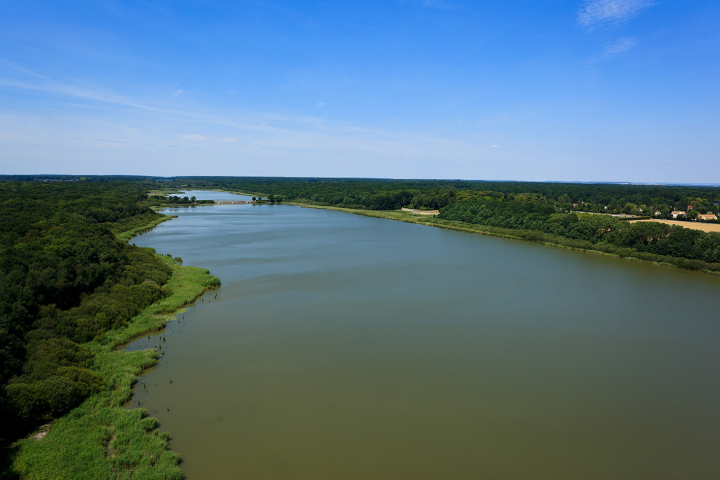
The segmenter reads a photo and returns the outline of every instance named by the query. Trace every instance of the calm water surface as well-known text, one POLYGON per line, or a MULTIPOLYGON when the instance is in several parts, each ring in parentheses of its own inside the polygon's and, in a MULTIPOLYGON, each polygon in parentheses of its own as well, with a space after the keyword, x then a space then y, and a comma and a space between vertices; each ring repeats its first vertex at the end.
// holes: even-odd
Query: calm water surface
MULTIPOLYGON (((136 389, 131 408, 140 401, 172 436, 170 447, 184 457, 183 469, 189 479, 720 479, 720 278, 537 245, 335 212, 287 206, 230 205, 171 209, 178 217, 133 241, 182 258, 186 264, 207 267, 224 282, 221 289, 210 292, 159 335, 136 342, 128 348, 147 348, 165 340, 159 365, 140 379, 148 387, 136 389)), ((221 198, 217 193, 188 192, 200 198, 221 198)))

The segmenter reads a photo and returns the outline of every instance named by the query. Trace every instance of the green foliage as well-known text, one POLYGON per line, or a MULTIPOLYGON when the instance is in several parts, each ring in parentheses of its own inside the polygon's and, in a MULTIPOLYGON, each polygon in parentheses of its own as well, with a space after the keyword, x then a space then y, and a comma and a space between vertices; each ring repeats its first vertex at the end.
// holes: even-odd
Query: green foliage
POLYGON ((51 376, 42 382, 43 388, 43 396, 50 410, 53 415, 60 415, 65 413, 72 407, 76 405, 81 397, 79 392, 75 387, 75 383, 71 380, 67 378, 58 376, 51 376))
POLYGON ((654 222, 629 223, 607 215, 578 215, 571 213, 557 213, 554 207, 546 202, 508 199, 502 200, 486 197, 459 202, 442 210, 439 219, 511 229, 532 230, 587 243, 589 248, 594 249, 599 246, 613 246, 628 249, 632 251, 656 255, 681 258, 709 263, 720 263, 720 233, 710 233, 654 222))
MULTIPOLYGON (((13 452, 12 471, 24 478, 181 478, 178 455, 167 450, 167 435, 155 431, 156 420, 143 418, 146 412, 121 408, 130 396, 132 385, 140 371, 156 363, 157 351, 134 352, 114 351, 115 347, 137 335, 162 328, 176 310, 194 301, 203 291, 220 283, 204 269, 179 266, 173 258, 156 255, 152 250, 130 246, 123 241, 170 218, 153 212, 142 184, 116 180, 60 183, 0 183, 0 374, 0 413, 2 417, 0 440, 24 435, 42 422, 55 419, 45 440, 24 439, 13 452)), ((11 473, 0 471, 0 478, 11 473)))
POLYGON ((76 389, 83 398, 99 392, 104 387, 104 381, 102 377, 89 369, 74 367, 70 367, 61 367, 56 370, 56 375, 60 377, 65 378, 73 382, 76 389))
POLYGON ((0 412, 5 419, 0 426, 0 439, 11 430, 24 428, 68 409, 90 393, 92 389, 76 387, 77 381, 56 373, 59 367, 89 368, 93 361, 92 354, 81 344, 123 325, 147 306, 169 295, 169 290, 163 286, 171 276, 171 267, 156 259, 152 251, 131 246, 116 237, 115 233, 125 226, 155 223, 168 217, 153 212, 144 204, 147 200, 143 185, 136 183, 114 181, 54 183, 30 182, 0 182, 0 370, 0 412))
MULTIPOLYGON (((96 372, 73 367, 57 368, 56 376, 74 382, 74 390, 82 394, 99 392, 87 398, 81 405, 55 421, 43 440, 20 440, 13 462, 13 470, 24 478, 31 480, 51 478, 96 479, 121 479, 134 478, 166 480, 181 479, 182 473, 179 468, 180 457, 167 449, 168 434, 156 431, 157 419, 145 417, 147 412, 142 409, 128 410, 122 407, 130 398, 133 385, 141 371, 156 364, 158 353, 154 349, 130 352, 116 348, 131 339, 146 332, 163 328, 167 322, 174 319, 173 313, 192 302, 207 289, 220 284, 218 279, 202 268, 178 266, 171 258, 157 256, 158 260, 171 269, 172 275, 166 286, 172 289, 172 294, 146 308, 125 327, 107 332, 102 342, 93 341, 84 345, 94 356, 96 372)), ((49 392, 43 393, 38 385, 25 385, 18 387, 12 386, 14 400, 23 403, 30 412, 38 404, 47 406, 49 392)), ((53 380, 54 403, 62 408, 62 402, 71 398, 72 388, 53 380)))
POLYGON ((57 328, 59 333, 78 342, 85 342, 102 335, 105 331, 126 325, 128 320, 138 314, 142 309, 167 295, 169 291, 150 280, 145 280, 142 284, 129 286, 117 284, 105 289, 100 289, 91 295, 83 299, 80 305, 65 312, 59 320, 57 328))
POLYGON ((161 206, 159 205, 169 206, 173 206, 177 205, 182 206, 184 205, 187 206, 199 204, 210 204, 215 203, 211 200, 198 200, 193 196, 189 198, 187 196, 183 197, 173 196, 151 195, 148 200, 150 205, 161 206))
POLYGON ((7 385, 5 388, 8 400, 12 404, 15 415, 24 420, 32 418, 43 417, 44 413, 47 409, 44 403, 43 386, 41 382, 35 382, 33 383, 19 383, 7 385))
POLYGON ((103 389, 104 381, 101 376, 85 368, 71 367, 59 367, 51 375, 41 380, 10 383, 6 388, 7 396, 16 414, 21 421, 31 423, 36 419, 47 420, 55 416, 60 416, 79 404, 85 398, 103 389))

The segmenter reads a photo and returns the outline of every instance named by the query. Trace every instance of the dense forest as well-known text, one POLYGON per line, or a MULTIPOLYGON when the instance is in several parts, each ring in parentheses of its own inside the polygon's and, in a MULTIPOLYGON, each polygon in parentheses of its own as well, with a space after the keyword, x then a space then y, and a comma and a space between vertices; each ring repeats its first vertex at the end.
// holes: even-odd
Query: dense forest
POLYGON ((146 306, 168 294, 164 284, 170 276, 170 268, 156 259, 152 251, 135 247, 116 239, 116 233, 146 223, 161 216, 150 209, 147 195, 141 183, 116 181, 38 182, 6 182, 0 182, 0 383, 0 407, 3 420, 0 438, 9 438, 48 419, 63 414, 101 387, 102 378, 91 370, 93 362, 92 353, 81 344, 94 339, 102 341, 104 332, 123 325, 146 306))

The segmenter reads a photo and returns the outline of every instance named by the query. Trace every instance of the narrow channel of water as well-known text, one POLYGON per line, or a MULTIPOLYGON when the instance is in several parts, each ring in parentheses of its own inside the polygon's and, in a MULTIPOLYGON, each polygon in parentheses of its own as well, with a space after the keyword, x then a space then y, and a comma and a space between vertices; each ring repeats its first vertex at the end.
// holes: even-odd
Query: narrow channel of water
MULTIPOLYGON (((506 240, 330 211, 284 206, 229 205, 171 209, 179 217, 132 241, 183 258, 185 264, 206 267, 223 281, 223 288, 209 293, 162 333, 164 355, 157 367, 140 378, 147 388, 137 388, 132 407, 140 401, 172 436, 171 448, 182 455, 187 479, 586 479, 709 479, 720 473, 720 279, 691 272, 506 240)), ((128 348, 146 348, 162 340, 141 338, 128 348)), ((217 193, 187 192, 201 198, 220 198, 217 193)))

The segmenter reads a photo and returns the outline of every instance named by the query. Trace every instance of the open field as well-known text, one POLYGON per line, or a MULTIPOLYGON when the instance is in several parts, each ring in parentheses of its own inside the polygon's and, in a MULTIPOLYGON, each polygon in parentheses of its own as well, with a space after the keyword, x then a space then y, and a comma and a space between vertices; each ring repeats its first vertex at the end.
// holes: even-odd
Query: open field
POLYGON ((705 232, 720 232, 720 224, 705 223, 695 222, 679 221, 673 220, 649 219, 651 220, 634 220, 629 221, 630 223, 643 222, 647 222, 649 221, 663 223, 671 225, 677 225, 686 228, 698 230, 705 232))

